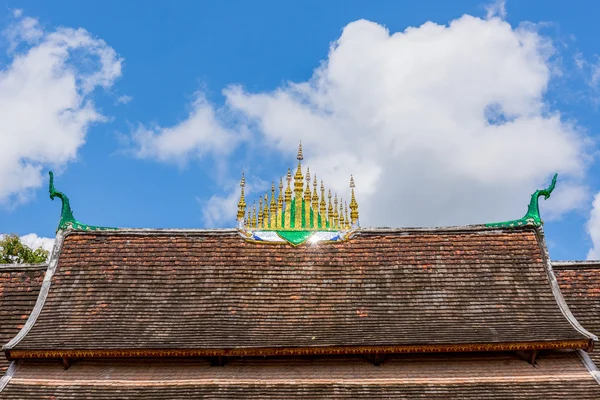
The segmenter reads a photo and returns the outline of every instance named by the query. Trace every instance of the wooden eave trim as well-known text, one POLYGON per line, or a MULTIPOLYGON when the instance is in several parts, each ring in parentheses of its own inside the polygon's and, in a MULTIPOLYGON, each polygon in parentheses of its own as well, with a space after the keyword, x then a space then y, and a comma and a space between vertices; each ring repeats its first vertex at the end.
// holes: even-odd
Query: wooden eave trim
POLYGON ((6 350, 6 356, 9 360, 22 359, 67 358, 126 358, 149 357, 210 357, 221 356, 225 357, 238 356, 279 356, 304 355, 396 354, 419 353, 441 353, 464 352, 545 350, 568 349, 592 351, 594 341, 587 339, 579 339, 577 340, 494 343, 461 344, 406 345, 402 346, 353 346, 319 347, 267 348, 193 349, 115 349, 103 350, 99 349, 61 350, 30 350, 12 349, 6 350))

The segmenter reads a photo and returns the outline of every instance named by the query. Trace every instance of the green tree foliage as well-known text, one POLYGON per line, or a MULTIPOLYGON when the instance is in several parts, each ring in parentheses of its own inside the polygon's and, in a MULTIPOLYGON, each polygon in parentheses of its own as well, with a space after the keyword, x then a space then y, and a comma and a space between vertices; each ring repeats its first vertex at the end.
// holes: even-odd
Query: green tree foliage
POLYGON ((6 235, 0 236, 0 263, 7 263, 5 264, 15 263, 19 264, 26 263, 42 263, 47 261, 49 252, 41 247, 35 250, 22 243, 19 237, 15 234, 6 235))

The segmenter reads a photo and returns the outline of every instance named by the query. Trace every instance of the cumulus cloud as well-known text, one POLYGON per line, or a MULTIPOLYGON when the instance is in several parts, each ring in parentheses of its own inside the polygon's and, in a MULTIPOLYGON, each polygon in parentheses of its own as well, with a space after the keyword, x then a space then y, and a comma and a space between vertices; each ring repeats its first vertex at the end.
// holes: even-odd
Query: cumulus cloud
POLYGON ((496 17, 498 17, 502 19, 506 18, 507 13, 506 10, 506 0, 496 0, 486 6, 486 18, 489 19, 496 17))
POLYGON ((225 91, 229 106, 246 115, 258 125, 266 143, 291 155, 300 138, 312 170, 326 178, 338 191, 347 193, 347 176, 355 174, 363 224, 393 226, 465 224, 516 218, 524 215, 531 191, 548 184, 553 172, 561 174, 554 196, 563 200, 553 207, 556 215, 574 208, 587 198, 587 190, 581 182, 586 170, 586 141, 576 127, 563 121, 559 113, 550 111, 543 99, 551 76, 549 65, 553 50, 550 41, 527 27, 514 28, 498 18, 484 20, 466 15, 444 26, 429 22, 391 35, 382 25, 362 20, 349 24, 331 48, 328 59, 314 73, 309 82, 291 83, 269 93, 249 93, 235 85, 225 91))
MULTIPOLYGON (((36 233, 31 233, 19 237, 22 243, 34 250, 36 250, 40 247, 48 251, 50 257, 54 245, 55 239, 53 238, 40 237, 36 233)), ((5 234, 0 234, 0 239, 3 239, 5 236, 5 234)))
POLYGON ((141 125, 133 132, 132 137, 134 147, 133 152, 138 158, 152 158, 164 162, 183 164, 191 157, 201 157, 209 153, 224 155, 232 151, 241 138, 240 133, 226 127, 224 119, 202 93, 197 92, 193 103, 191 104, 189 114, 185 120, 171 127, 163 127, 157 126, 149 127, 141 125))
MULTIPOLYGON (((530 195, 535 189, 546 187, 555 171, 559 173, 559 182, 551 200, 542 204, 543 218, 555 218, 582 205, 590 196, 584 182, 591 145, 576 125, 567 122, 544 99, 552 74, 552 57, 555 51, 550 40, 537 32, 534 25, 528 23, 515 28, 501 19, 505 14, 504 2, 496 1, 485 19, 465 15, 443 26, 430 22, 395 33, 376 23, 362 20, 348 24, 330 49, 328 56, 306 82, 287 83, 272 91, 253 93, 236 84, 224 89, 226 116, 235 115, 252 129, 260 143, 293 158, 299 139, 304 145, 306 166, 347 199, 349 174, 354 173, 363 226, 417 226, 480 223, 518 218, 525 214, 530 195)), ((134 133, 138 146, 138 155, 168 161, 217 150, 239 136, 232 132, 231 123, 201 97, 185 121, 170 128, 140 129, 134 133)), ((210 209, 221 200, 233 219, 233 194, 207 202, 210 209)), ((274 171, 275 176, 262 176, 267 182, 285 171, 274 171)), ((225 211, 213 215, 225 216, 225 211)))
POLYGON ((43 180, 42 169, 46 167, 61 168, 76 158, 78 149, 83 145, 88 129, 92 123, 105 120, 91 101, 91 93, 98 87, 108 88, 121 74, 121 60, 113 49, 103 41, 92 36, 83 29, 60 28, 49 32, 44 31, 36 19, 24 16, 17 10, 13 23, 4 30, 3 34, 9 41, 9 62, 0 68, 0 176, 0 203, 12 203, 25 201, 33 189, 39 187, 43 180))
POLYGON ((128 104, 132 99, 133 101, 133 97, 128 95, 121 95, 123 96, 119 96, 116 101, 116 104, 128 104))
POLYGON ((51 238, 41 237, 34 233, 29 233, 31 234, 24 235, 20 237, 22 243, 33 249, 43 248, 51 253, 53 248, 55 239, 51 238))
MULTIPOLYGON (((228 189, 227 194, 223 196, 217 195, 213 195, 206 201, 199 200, 203 204, 202 215, 205 226, 212 227, 218 227, 227 222, 234 220, 236 216, 238 208, 237 208, 240 196, 239 182, 235 182, 232 180, 225 185, 228 189)), ((254 176, 246 180, 246 184, 244 189, 247 206, 247 210, 251 209, 258 194, 263 194, 268 187, 268 183, 259 178, 254 176)))

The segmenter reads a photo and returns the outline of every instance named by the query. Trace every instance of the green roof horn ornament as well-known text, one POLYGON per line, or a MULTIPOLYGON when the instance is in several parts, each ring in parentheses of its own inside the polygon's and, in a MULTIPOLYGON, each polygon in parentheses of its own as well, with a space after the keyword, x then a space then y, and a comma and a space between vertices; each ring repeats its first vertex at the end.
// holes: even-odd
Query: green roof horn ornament
POLYGON ((50 197, 53 201, 57 197, 61 200, 62 206, 61 215, 57 231, 69 229, 90 231, 101 230, 116 230, 116 228, 112 228, 100 227, 83 224, 75 219, 70 204, 68 197, 63 193, 56 190, 54 184, 53 172, 49 171, 50 180, 49 181, 49 191, 50 197))
POLYGON ((531 197, 527 212, 521 219, 503 222, 486 224, 489 227, 515 227, 527 225, 541 226, 543 222, 540 216, 538 200, 542 195, 546 201, 549 198, 555 187, 558 174, 554 174, 551 184, 545 189, 536 190, 531 197))

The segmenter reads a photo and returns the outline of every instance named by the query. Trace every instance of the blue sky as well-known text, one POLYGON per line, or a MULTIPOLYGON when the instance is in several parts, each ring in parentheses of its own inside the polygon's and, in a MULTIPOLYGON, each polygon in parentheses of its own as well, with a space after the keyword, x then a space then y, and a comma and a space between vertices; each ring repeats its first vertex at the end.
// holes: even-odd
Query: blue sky
POLYGON ((88 224, 125 227, 234 227, 238 176, 246 170, 252 199, 293 166, 298 141, 303 140, 306 163, 333 188, 346 195, 349 174, 356 176, 362 226, 426 226, 481 223, 518 218, 525 213, 530 193, 548 184, 553 172, 559 172, 558 187, 550 200, 540 205, 551 256, 556 259, 598 258, 600 249, 600 211, 593 207, 594 196, 600 191, 597 154, 600 96, 599 28, 596 19, 600 6, 593 2, 529 1, 515 2, 447 1, 327 1, 280 2, 110 1, 83 4, 77 1, 5 1, 0 16, 1 40, 0 75, 0 140, 10 145, 0 166, 0 232, 53 237, 60 214, 60 204, 47 196, 47 170, 55 170, 57 188, 69 195, 76 218, 88 224))

